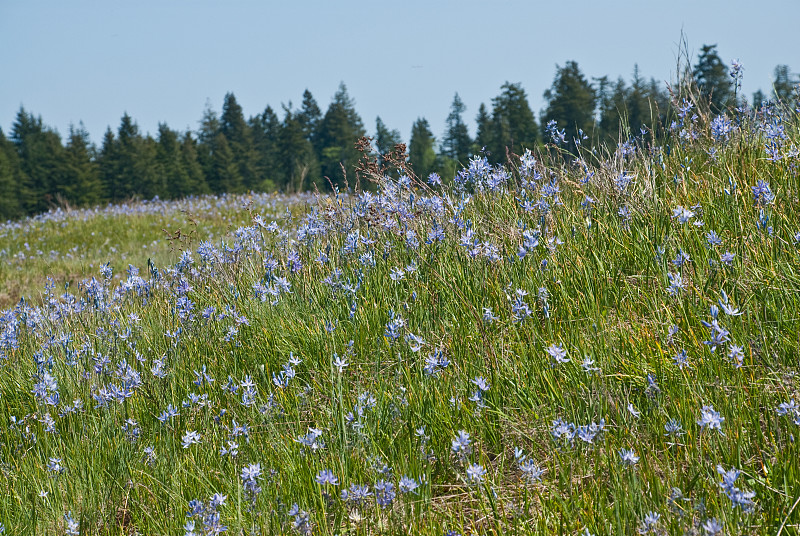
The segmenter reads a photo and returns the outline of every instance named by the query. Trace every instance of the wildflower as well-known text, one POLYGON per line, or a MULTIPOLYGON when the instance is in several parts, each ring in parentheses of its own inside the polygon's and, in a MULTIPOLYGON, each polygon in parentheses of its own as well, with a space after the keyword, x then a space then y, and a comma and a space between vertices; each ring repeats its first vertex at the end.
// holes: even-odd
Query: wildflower
POLYGON ((639 461, 640 457, 636 455, 634 450, 620 449, 619 454, 621 461, 622 465, 632 466, 636 465, 639 461))
POLYGON ((318 484, 323 485, 327 485, 338 486, 339 484, 338 478, 334 475, 332 471, 328 469, 323 470, 319 471, 315 479, 318 484))
POLYGON ((342 490, 340 495, 343 500, 356 504, 360 504, 373 494, 366 485, 358 485, 354 483, 346 490, 342 490))
POLYGON ((390 320, 385 326, 384 336, 391 342, 393 342, 400 338, 402 329, 405 327, 405 320, 399 315, 395 315, 394 311, 389 311, 390 320))
POLYGON ((406 340, 409 344, 409 348, 412 352, 416 353, 420 351, 422 347, 425 343, 424 339, 412 333, 408 333, 406 336, 406 340))
POLYGON ((680 329, 678 325, 672 325, 668 330, 667 336, 667 340, 668 344, 672 344, 674 341, 674 337, 679 333, 680 329))
POLYGON ((639 529, 638 530, 639 534, 657 533, 657 525, 660 519, 660 514, 651 511, 646 515, 639 529))
POLYGON ((721 298, 717 301, 725 314, 731 316, 739 316, 743 314, 743 312, 739 311, 738 308, 729 305, 729 299, 727 295, 724 290, 721 290, 721 298))
POLYGON ((674 356, 673 355, 673 360, 676 365, 681 371, 685 368, 690 366, 688 359, 688 355, 686 350, 682 350, 674 356))
POLYGON ((581 364, 582 369, 588 373, 595 372, 599 372, 602 370, 599 368, 594 366, 595 364, 594 360, 589 356, 587 354, 581 364))
POLYGON ((734 485, 741 472, 736 469, 725 470, 721 465, 717 465, 717 472, 721 475, 722 480, 719 484, 721 488, 731 501, 733 507, 740 507, 746 512, 751 511, 754 507, 753 499, 756 494, 752 491, 745 491, 741 490, 734 485))
POLYGON ((600 435, 605 430, 605 422, 602 418, 599 423, 592 422, 591 424, 574 427, 573 438, 575 437, 588 444, 593 444, 596 437, 600 435))
POLYGON ((420 484, 416 480, 405 475, 403 475, 400 479, 398 484, 398 488, 401 493, 405 493, 414 492, 418 488, 420 484))
POLYGON ((463 430, 460 430, 454 440, 452 440, 451 446, 451 450, 455 453, 462 457, 465 457, 471 453, 470 434, 463 430))
POLYGON ((65 468, 62 464, 62 458, 50 457, 47 466, 48 471, 54 474, 50 476, 54 477, 61 473, 65 472, 65 468))
POLYGON ((494 316, 490 307, 484 307, 483 310, 483 318, 484 322, 490 324, 499 319, 499 317, 494 316))
POLYGON ((541 477, 544 473, 546 471, 542 469, 531 460, 529 459, 520 461, 519 467, 523 474, 523 477, 531 484, 541 481, 541 477))
POLYGON ((712 247, 722 244, 722 240, 715 231, 711 230, 706 235, 706 239, 709 246, 712 247))
POLYGON ((725 252, 725 253, 720 256, 720 261, 727 265, 728 266, 732 266, 734 258, 735 258, 735 254, 732 253, 728 251, 725 252))
POLYGON ((726 419, 720 415, 720 413, 714 410, 713 406, 707 405, 702 407, 700 419, 698 419, 697 424, 701 427, 701 431, 707 428, 711 430, 715 429, 719 431, 722 436, 721 424, 726 419))
POLYGON ((742 346, 731 345, 729 349, 728 357, 734 364, 736 368, 741 368, 743 365, 744 354, 742 346))
POLYGON ((722 536, 724 527, 721 522, 715 518, 710 518, 704 522, 701 526, 707 536, 722 536))
POLYGON ((398 267, 394 267, 390 272, 390 277, 394 282, 400 281, 405 277, 405 273, 402 269, 398 267))
POLYGON ((553 344, 545 350, 557 363, 566 363, 570 361, 570 359, 566 357, 568 352, 559 345, 553 344))
POLYGON ((691 218, 695 216, 694 212, 681 206, 677 206, 673 211, 673 215, 672 217, 677 219, 680 224, 684 224, 688 222, 691 218))
POLYGON ((64 513, 65 525, 65 534, 69 536, 77 536, 80 534, 79 529, 79 524, 72 516, 72 512, 64 513))
POLYGON ((677 268, 681 268, 686 263, 691 262, 690 256, 683 251, 684 250, 679 250, 679 251, 676 257, 672 262, 677 268))
POLYGON ((675 419, 670 419, 664 426, 667 436, 675 437, 676 438, 684 434, 681 422, 675 419))
POLYGON ((313 451, 324 448, 324 442, 319 440, 322 434, 322 430, 309 427, 309 432, 304 436, 299 436, 295 441, 306 447, 311 449, 313 451))
POLYGON ((556 441, 561 440, 563 437, 571 443, 573 439, 575 431, 575 427, 574 424, 565 422, 561 419, 556 419, 552 422, 551 433, 556 441))
POLYGON ((490 387, 490 385, 484 377, 480 376, 477 377, 470 381, 477 386, 480 391, 488 391, 490 387))
POLYGON ((182 447, 185 449, 194 444, 200 444, 200 436, 198 432, 194 431, 187 431, 182 438, 182 447))
POLYGON ((487 472, 480 464, 475 463, 468 466, 466 472, 468 478, 470 482, 478 484, 483 482, 483 479, 487 472))
POLYGON ((394 488, 394 484, 385 480, 380 480, 374 484, 376 503, 382 508, 384 508, 391 505, 396 495, 394 488))
POLYGON ((199 535, 195 530, 195 524, 194 520, 188 519, 190 520, 187 520, 183 527, 183 529, 185 532, 184 536, 199 536, 199 535))
POLYGON ((680 292, 685 289, 685 285, 679 272, 674 274, 670 273, 669 272, 668 276, 670 283, 669 287, 667 289, 668 293, 673 296, 677 296, 680 292))
POLYGON ((333 355, 333 365, 338 369, 339 373, 342 373, 344 368, 346 368, 349 364, 345 355, 341 357, 335 353, 333 355))
POLYGON ((753 194, 754 204, 757 206, 764 206, 770 204, 774 201, 775 196, 767 182, 763 180, 758 180, 756 186, 751 187, 753 194))
POLYGON ((632 414, 634 418, 638 419, 641 416, 641 412, 636 409, 632 403, 629 403, 627 407, 628 411, 632 414))

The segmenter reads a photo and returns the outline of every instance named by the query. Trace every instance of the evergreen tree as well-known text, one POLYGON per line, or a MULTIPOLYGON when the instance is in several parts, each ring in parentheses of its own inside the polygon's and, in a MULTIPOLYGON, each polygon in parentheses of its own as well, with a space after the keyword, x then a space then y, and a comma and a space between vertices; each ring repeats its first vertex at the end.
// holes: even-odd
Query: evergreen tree
POLYGON ((296 113, 297 120, 300 122, 304 136, 308 141, 314 144, 315 140, 322 116, 321 111, 316 101, 310 91, 306 89, 303 94, 302 102, 300 111, 296 113))
POLYGON ((243 188, 249 190, 256 189, 260 180, 260 175, 257 166, 257 154, 254 148, 252 135, 249 127, 244 118, 243 112, 233 93, 227 93, 224 100, 222 113, 220 120, 219 132, 225 137, 232 153, 240 176, 243 188))
MULTIPOLYGON (((390 130, 385 124, 379 116, 376 119, 376 123, 375 146, 376 144, 378 162, 381 167, 386 165, 384 157, 394 149, 395 145, 402 143, 401 135, 399 131, 395 129, 390 130)), ((394 170, 387 170, 388 175, 394 173, 394 170)))
POLYGON ((630 88, 621 77, 612 85, 605 76, 597 80, 600 117, 598 123, 599 141, 613 145, 632 136, 640 136, 643 128, 655 128, 666 123, 667 114, 670 109, 668 96, 659 86, 658 82, 652 78, 648 83, 640 76, 635 65, 633 78, 630 88))
POLYGON ((97 161, 98 161, 99 173, 101 183, 104 194, 104 200, 112 202, 122 197, 119 196, 121 179, 118 172, 118 161, 117 156, 118 148, 114 134, 110 127, 107 127, 103 140, 97 161))
POLYGON ((552 86, 544 92, 547 105, 541 121, 543 127, 552 121, 556 121, 557 127, 566 131, 566 146, 573 154, 577 149, 575 140, 582 141, 583 136, 591 133, 594 125, 594 115, 596 103, 596 97, 594 89, 581 72, 576 62, 568 61, 564 67, 556 67, 556 73, 552 86))
POLYGON ((507 82, 501 88, 501 94, 493 99, 492 125, 493 129, 490 150, 490 161, 497 163, 506 162, 506 150, 520 155, 527 148, 534 148, 539 139, 537 124, 528 102, 526 94, 520 84, 514 84, 507 82))
POLYGON ((140 138, 138 127, 131 117, 126 112, 123 116, 117 132, 116 142, 117 146, 117 172, 120 180, 118 186, 119 190, 113 200, 118 201, 133 197, 134 193, 140 189, 136 183, 136 178, 135 174, 137 155, 137 144, 140 138))
POLYGON ((125 113, 122 118, 114 141, 115 147, 113 153, 114 159, 111 166, 115 173, 115 188, 109 191, 112 201, 120 201, 137 197, 149 199, 155 196, 164 194, 159 187, 156 160, 156 142, 149 136, 143 137, 131 116, 125 113))
POLYGON ((473 153, 479 153, 490 150, 490 148, 494 146, 494 141, 493 137, 494 127, 492 123, 492 119, 489 114, 485 104, 481 102, 476 119, 476 127, 477 125, 475 144, 473 153))
POLYGON ((134 163, 134 172, 133 172, 135 188, 133 192, 134 197, 141 197, 145 199, 160 198, 168 196, 168 191, 162 188, 162 184, 158 172, 157 155, 158 151, 157 146, 157 141, 149 134, 138 139, 136 145, 136 155, 134 163))
POLYGON ((286 181, 284 185, 286 191, 297 192, 315 188, 319 189, 323 185, 319 179, 317 160, 312 145, 305 136, 302 123, 296 114, 287 107, 285 111, 285 116, 278 140, 278 159, 286 181))
POLYGON ((616 144, 623 134, 623 117, 626 113, 626 105, 628 90, 625 82, 620 76, 615 83, 611 83, 606 75, 596 80, 599 104, 598 138, 601 143, 616 144))
POLYGON ((460 165, 466 165, 472 153, 472 148, 473 142, 469 134, 468 128, 463 119, 463 115, 467 108, 456 92, 450 108, 450 112, 446 120, 446 129, 442 140, 441 149, 441 154, 452 163, 448 167, 448 171, 455 170, 455 166, 460 165))
POLYGON ((19 194, 20 180, 21 170, 19 164, 19 159, 15 147, 11 141, 7 139, 1 128, 0 130, 0 221, 18 218, 24 215, 24 211, 19 194))
POLYGON ((160 189, 165 192, 165 198, 178 198, 188 194, 191 190, 188 173, 184 167, 183 160, 182 147, 177 133, 169 128, 166 123, 158 123, 158 133, 156 157, 160 189))
POLYGON ((186 175, 186 191, 181 192, 181 196, 201 194, 208 194, 210 190, 206 182, 202 167, 199 161, 197 142, 187 130, 182 137, 180 149, 181 153, 181 162, 186 175))
POLYGON ((734 96, 732 82, 726 65, 716 51, 716 45, 703 45, 693 72, 693 76, 703 103, 709 106, 712 113, 719 114, 726 110, 728 106, 734 104, 734 96))
POLYGON ((797 101, 796 87, 800 84, 800 80, 792 78, 788 65, 777 65, 774 70, 773 75, 773 99, 793 108, 793 104, 797 101))
POLYGON ((409 145, 409 160, 415 173, 420 180, 426 180, 431 173, 439 171, 437 164, 437 159, 435 149, 435 139, 430 129, 428 121, 423 118, 419 118, 413 123, 409 145))
POLYGON ((21 108, 11 130, 11 138, 17 150, 21 169, 19 195, 26 213, 31 214, 48 210, 53 204, 64 198, 66 187, 64 180, 64 150, 58 133, 44 126, 40 117, 35 117, 21 108))
POLYGON ((267 106, 264 112, 250 119, 250 126, 253 137, 253 141, 257 159, 256 164, 262 178, 260 183, 256 188, 263 191, 271 191, 285 188, 287 179, 280 164, 279 151, 279 141, 281 126, 280 120, 271 107, 267 106))
POLYGON ((215 136, 211 143, 212 158, 211 163, 212 167, 209 179, 211 189, 216 193, 242 193, 245 189, 239 166, 235 155, 225 135, 220 133, 215 136))
POLYGON ((627 123, 630 129, 629 136, 636 136, 640 134, 640 129, 646 125, 652 125, 651 110, 651 97, 647 86, 645 80, 641 78, 639 74, 638 65, 634 65, 634 70, 633 77, 626 101, 627 117, 627 123))
POLYGON ((218 193, 216 186, 218 182, 214 174, 213 149, 214 141, 220 132, 220 123, 218 115, 213 109, 210 102, 207 101, 205 107, 197 134, 198 142, 197 146, 198 152, 198 161, 202 169, 210 190, 215 193, 218 193))
POLYGON ((759 89, 753 93, 752 102, 752 107, 757 110, 761 107, 762 103, 766 100, 766 96, 762 90, 759 89))
POLYGON ((342 82, 321 122, 316 142, 316 147, 320 162, 322 175, 329 178, 335 186, 344 186, 345 178, 342 167, 352 180, 355 167, 361 155, 354 146, 358 139, 365 136, 365 130, 361 119, 355 110, 354 103, 347 93, 346 86, 342 82))
POLYGON ((76 128, 71 125, 65 152, 65 183, 69 186, 68 195, 69 201, 79 206, 94 206, 100 204, 105 198, 98 165, 96 159, 96 148, 90 143, 89 135, 82 123, 76 128))
MULTIPOLYGON (((245 190, 244 182, 240 170, 239 163, 223 131, 223 123, 211 106, 207 103, 198 133, 199 143, 198 159, 203 169, 209 189, 215 194, 226 193, 239 193, 245 190)), ((235 103, 235 98, 231 99, 232 95, 228 94, 225 99, 229 106, 226 130, 231 133, 236 131, 235 120, 238 104, 235 103)))

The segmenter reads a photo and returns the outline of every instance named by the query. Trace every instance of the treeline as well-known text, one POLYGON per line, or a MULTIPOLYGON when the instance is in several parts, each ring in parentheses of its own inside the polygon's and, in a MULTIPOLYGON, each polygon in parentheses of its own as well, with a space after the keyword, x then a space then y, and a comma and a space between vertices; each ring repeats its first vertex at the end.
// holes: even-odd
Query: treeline
MULTIPOLYGON (((342 83, 324 113, 310 91, 305 90, 300 106, 283 105, 279 115, 270 105, 260 114, 246 118, 233 93, 226 94, 220 115, 207 106, 197 131, 178 132, 161 123, 155 136, 141 133, 134 119, 125 113, 116 131, 108 128, 99 147, 93 144, 84 126, 71 127, 65 140, 36 116, 21 107, 7 137, 0 129, 0 219, 5 220, 42 212, 59 205, 90 206, 136 198, 172 198, 209 193, 260 191, 302 191, 316 188, 322 191, 353 183, 353 173, 360 155, 353 144, 368 131, 342 83)), ((578 144, 616 143, 620 138, 639 135, 641 128, 667 125, 670 96, 662 82, 641 78, 636 67, 631 80, 602 78, 588 80, 574 61, 557 67, 552 86, 543 93, 546 103, 537 120, 522 85, 506 82, 489 106, 481 104, 476 112, 476 131, 473 137, 464 119, 467 109, 457 93, 453 99, 442 135, 438 140, 425 117, 414 121, 408 146, 409 160, 417 175, 423 178, 434 172, 447 179, 473 155, 482 152, 494 163, 504 162, 509 151, 517 154, 558 137, 566 150, 574 151, 578 144)), ((704 45, 690 74, 700 102, 705 102, 713 114, 743 102, 738 92, 739 69, 722 61, 713 45, 704 45)), ((378 116, 371 134, 379 161, 403 140, 396 129, 390 129, 378 116)), ((793 78, 787 66, 777 66, 771 98, 787 102, 793 98, 793 78)), ((754 108, 767 98, 760 90, 753 95, 754 108)))

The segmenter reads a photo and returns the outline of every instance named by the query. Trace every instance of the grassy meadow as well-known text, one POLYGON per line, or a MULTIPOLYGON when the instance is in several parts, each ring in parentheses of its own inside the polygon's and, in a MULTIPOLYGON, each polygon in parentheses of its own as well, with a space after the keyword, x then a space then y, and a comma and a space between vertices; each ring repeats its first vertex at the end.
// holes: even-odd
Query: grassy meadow
POLYGON ((60 212, 0 226, 0 524, 7 534, 436 534, 797 534, 800 529, 800 404, 800 112, 767 106, 717 117, 700 113, 684 100, 665 141, 654 143, 650 132, 639 133, 609 153, 582 147, 579 158, 561 158, 557 135, 546 152, 513 156, 506 167, 491 166, 477 155, 454 179, 375 176, 378 191, 331 195, 212 197, 60 212))

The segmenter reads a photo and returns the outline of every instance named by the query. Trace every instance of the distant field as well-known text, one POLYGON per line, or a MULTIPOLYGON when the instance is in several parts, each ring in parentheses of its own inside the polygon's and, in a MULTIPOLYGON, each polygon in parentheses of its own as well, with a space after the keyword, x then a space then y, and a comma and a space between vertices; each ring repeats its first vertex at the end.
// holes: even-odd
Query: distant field
POLYGON ((122 269, 128 264, 144 268, 149 258, 155 265, 174 264, 184 249, 191 249, 203 240, 217 240, 241 226, 250 224, 251 217, 246 208, 282 216, 277 213, 291 207, 295 209, 309 202, 310 198, 258 194, 216 197, 208 196, 178 201, 145 201, 88 210, 58 210, 19 222, 0 224, 0 308, 12 307, 23 297, 37 301, 49 277, 62 289, 65 283, 75 284, 85 277, 95 275, 103 264, 112 262, 122 269))
POLYGON ((49 215, 0 227, 0 525, 9 534, 582 534, 796 534, 800 528, 800 312, 800 118, 797 112, 772 108, 708 117, 682 102, 668 140, 654 144, 648 132, 625 141, 611 155, 585 149, 578 158, 562 158, 557 145, 513 158, 507 167, 492 166, 478 155, 444 187, 413 177, 381 178, 378 192, 316 198, 270 196, 203 198, 174 203, 153 202, 49 215))

